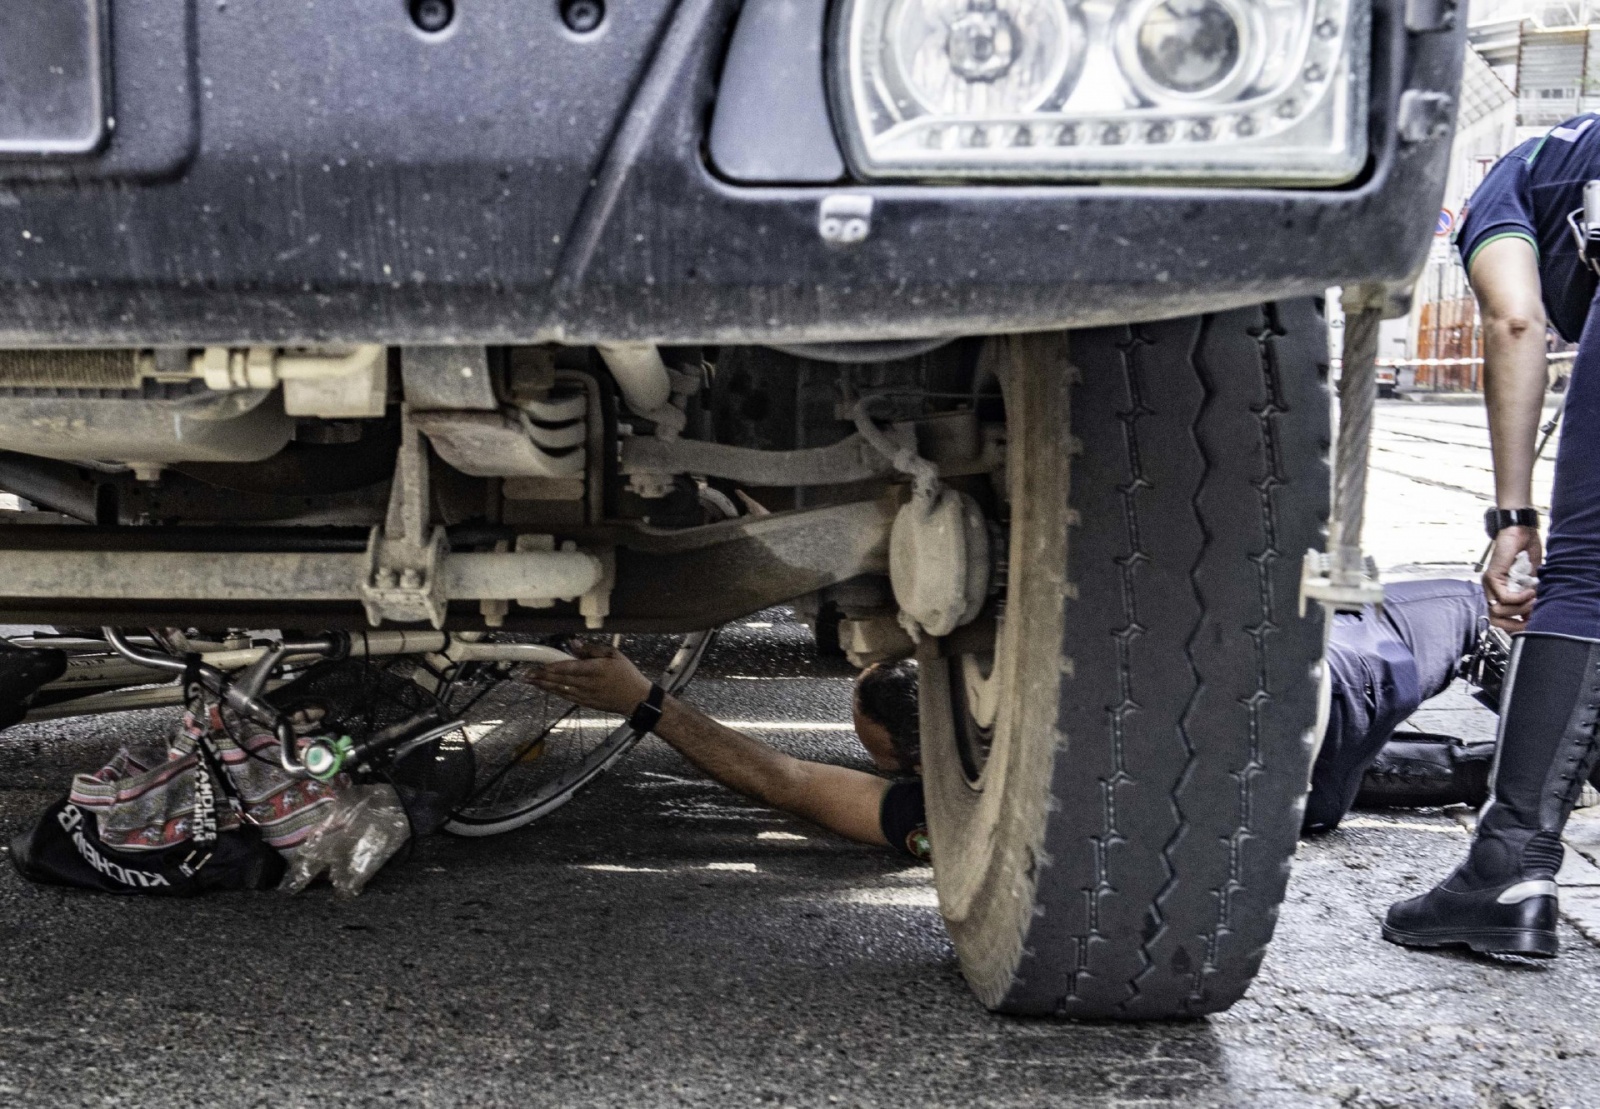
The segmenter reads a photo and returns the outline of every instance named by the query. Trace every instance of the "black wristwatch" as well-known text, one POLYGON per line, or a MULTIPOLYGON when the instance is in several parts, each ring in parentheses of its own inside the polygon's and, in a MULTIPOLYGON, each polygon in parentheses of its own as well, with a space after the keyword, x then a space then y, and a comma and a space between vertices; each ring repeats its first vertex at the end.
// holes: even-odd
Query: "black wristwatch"
POLYGON ((1485 529, 1491 539, 1495 538, 1501 530, 1515 526, 1539 529, 1539 515, 1536 509, 1529 507, 1514 509, 1491 508, 1485 511, 1485 529))
POLYGON ((641 736, 653 731, 662 716, 662 707, 666 692, 660 684, 653 684, 646 698, 639 703, 627 719, 627 726, 641 736))

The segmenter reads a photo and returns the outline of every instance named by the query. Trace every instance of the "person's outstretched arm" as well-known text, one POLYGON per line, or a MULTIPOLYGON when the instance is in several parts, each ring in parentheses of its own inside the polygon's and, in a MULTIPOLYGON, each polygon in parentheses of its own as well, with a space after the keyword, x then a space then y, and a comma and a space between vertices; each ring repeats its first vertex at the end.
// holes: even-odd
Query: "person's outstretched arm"
MULTIPOLYGON (((654 732, 707 775, 732 790, 812 822, 845 837, 864 843, 887 845, 880 824, 880 808, 890 783, 875 775, 847 768, 793 758, 714 720, 673 696, 666 697, 654 732)), ((610 646, 583 646, 578 661, 548 664, 527 670, 524 681, 585 707, 626 717, 649 694, 650 684, 625 656, 610 646)))
MULTIPOLYGON (((1514 236, 1491 240, 1472 259, 1470 278, 1483 318, 1485 354, 1485 389, 1498 508, 1512 509, 1532 506, 1532 479, 1537 430, 1547 385, 1545 321, 1536 251, 1528 240, 1514 236)), ((1508 630, 1517 630, 1531 611, 1535 591, 1513 588, 1508 577, 1517 554, 1526 552, 1536 571, 1541 561, 1541 547, 1536 529, 1517 527, 1503 529, 1496 538, 1482 579, 1492 622, 1508 630)))

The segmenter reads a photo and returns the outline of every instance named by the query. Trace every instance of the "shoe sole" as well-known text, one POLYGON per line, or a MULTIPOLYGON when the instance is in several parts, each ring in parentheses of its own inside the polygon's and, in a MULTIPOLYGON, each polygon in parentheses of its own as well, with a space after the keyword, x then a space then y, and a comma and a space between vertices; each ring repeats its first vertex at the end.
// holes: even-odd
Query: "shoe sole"
POLYGON ((1478 954, 1511 955, 1538 958, 1555 958, 1558 954, 1558 938, 1554 932, 1519 929, 1499 929, 1463 932, 1417 933, 1401 931, 1384 924, 1382 930, 1383 938, 1391 943, 1412 948, 1436 948, 1465 947, 1478 954))

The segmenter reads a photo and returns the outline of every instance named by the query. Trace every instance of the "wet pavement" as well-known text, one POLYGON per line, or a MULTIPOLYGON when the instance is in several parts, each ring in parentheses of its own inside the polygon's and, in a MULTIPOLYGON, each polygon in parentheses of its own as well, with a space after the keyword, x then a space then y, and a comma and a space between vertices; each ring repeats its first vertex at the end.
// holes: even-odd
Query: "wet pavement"
MULTIPOLYGON (((1378 919, 1389 899, 1439 878, 1461 853, 1466 835, 1453 813, 1359 814, 1333 835, 1302 844, 1276 938, 1254 989, 1234 1010, 1206 1021, 1142 1027, 1001 1019, 984 1012, 967 993, 936 911, 930 872, 749 805, 705 780, 652 740, 589 791, 536 827, 487 841, 432 837, 352 902, 329 893, 217 895, 194 901, 121 900, 32 887, 0 867, 0 1105, 855 1106, 1584 1106, 1600 1102, 1600 1038, 1589 997, 1600 977, 1600 948, 1565 926, 1563 958, 1547 965, 1410 953, 1378 939, 1378 919)), ((815 656, 805 631, 781 614, 764 614, 720 639, 692 693, 707 710, 797 754, 867 767, 847 728, 849 672, 815 656)), ((16 728, 0 737, 0 835, 7 837, 61 789, 71 772, 99 765, 123 737, 170 726, 170 712, 16 728)), ((1472 558, 1453 555, 1448 506, 1427 502, 1443 538, 1422 550, 1391 534, 1416 508, 1403 475, 1394 489, 1374 482, 1374 545, 1433 569, 1472 558)), ((1425 728, 1487 729, 1493 722, 1455 690, 1428 708, 1425 728)), ((1384 406, 1379 428, 1412 431, 1407 410, 1384 406)))

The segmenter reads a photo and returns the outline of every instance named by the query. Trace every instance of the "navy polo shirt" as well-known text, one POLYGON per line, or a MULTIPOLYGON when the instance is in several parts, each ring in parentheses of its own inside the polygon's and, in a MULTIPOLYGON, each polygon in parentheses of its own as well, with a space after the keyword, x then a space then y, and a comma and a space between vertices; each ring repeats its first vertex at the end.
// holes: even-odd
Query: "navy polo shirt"
POLYGON ((1567 221, 1568 213, 1581 209, 1584 184, 1600 174, 1600 116, 1588 114, 1566 121, 1541 138, 1527 140, 1495 164, 1472 195, 1463 212, 1455 241, 1470 276, 1472 261, 1485 246, 1501 238, 1516 237, 1529 241, 1537 251, 1543 301, 1548 319, 1562 337, 1571 343, 1579 340, 1596 287, 1596 275, 1579 259, 1577 246, 1567 221))

